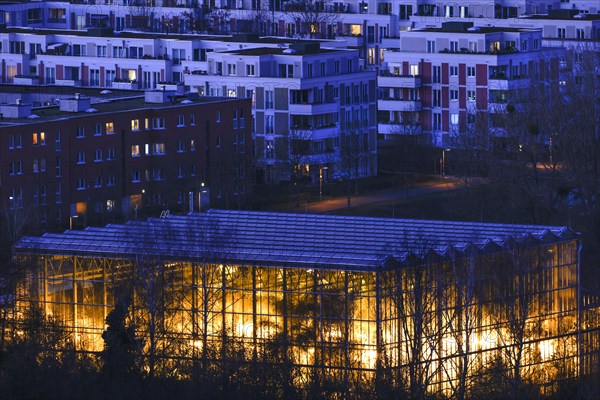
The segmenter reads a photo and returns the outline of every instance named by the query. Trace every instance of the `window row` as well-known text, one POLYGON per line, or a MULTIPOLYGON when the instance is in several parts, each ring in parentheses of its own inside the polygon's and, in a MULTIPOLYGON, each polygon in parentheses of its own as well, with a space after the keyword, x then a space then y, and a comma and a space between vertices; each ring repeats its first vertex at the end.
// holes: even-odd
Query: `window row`
MULTIPOLYGON (((94 153, 94 162, 100 162, 104 160, 103 156, 105 155, 108 161, 116 159, 116 153, 114 147, 109 147, 104 151, 101 149, 96 149, 94 153)), ((78 151, 76 160, 77 164, 86 164, 86 151, 78 151)))

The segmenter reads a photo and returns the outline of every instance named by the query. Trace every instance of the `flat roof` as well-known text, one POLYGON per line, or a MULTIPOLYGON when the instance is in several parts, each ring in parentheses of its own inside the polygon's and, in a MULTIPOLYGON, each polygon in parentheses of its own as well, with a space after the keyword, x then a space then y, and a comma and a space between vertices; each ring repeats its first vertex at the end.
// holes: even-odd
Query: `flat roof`
POLYGON ((472 34, 477 34, 511 32, 529 32, 540 31, 540 28, 528 28, 506 27, 486 26, 482 26, 478 25, 468 29, 460 30, 450 30, 443 27, 432 27, 415 29, 408 32, 432 32, 441 33, 472 34))
POLYGON ((155 256, 165 260, 202 261, 209 257, 213 260, 259 266, 279 265, 361 270, 365 271, 384 266, 391 260, 403 263, 413 256, 423 259, 431 255, 448 257, 473 249, 482 252, 499 251, 509 243, 520 242, 530 245, 578 239, 578 234, 566 226, 547 226, 403 219, 221 210, 210 210, 204 213, 194 213, 162 219, 158 218, 69 231, 60 234, 48 233, 40 237, 24 237, 15 246, 15 251, 20 254, 54 255, 127 259, 140 255, 155 256))
POLYGON ((284 48, 276 48, 260 47, 258 48, 253 48, 236 50, 232 50, 221 52, 224 54, 231 54, 251 56, 272 55, 281 55, 298 56, 302 56, 320 54, 331 53, 343 51, 355 51, 352 49, 341 49, 325 48, 321 48, 316 51, 310 51, 304 52, 300 51, 294 52, 289 52, 290 49, 284 48))
MULTIPOLYGON (((32 113, 37 117, 9 118, 0 119, 0 127, 30 124, 36 124, 40 122, 51 121, 66 119, 78 116, 87 116, 124 111, 130 111, 140 109, 153 109, 177 107, 195 104, 220 103, 244 100, 241 98, 198 96, 197 94, 175 95, 175 102, 155 103, 146 102, 144 93, 139 91, 133 92, 126 94, 120 93, 120 97, 116 97, 109 93, 107 99, 100 101, 96 101, 92 100, 89 111, 77 112, 72 112, 60 111, 59 105, 32 108, 32 113)), ((57 96, 62 99, 73 99, 73 93, 57 96)), ((82 97, 86 97, 85 90, 80 90, 82 97)))
POLYGON ((585 21, 596 20, 600 20, 600 14, 583 13, 579 13, 578 10, 555 10, 549 14, 535 14, 523 16, 518 18, 527 20, 530 19, 555 20, 585 21))
MULTIPOLYGON (((179 40, 199 40, 241 43, 268 43, 272 44, 291 43, 302 41, 307 41, 308 39, 297 39, 284 37, 270 36, 262 36, 247 34, 219 35, 203 34, 189 34, 133 31, 114 31, 112 35, 108 36, 90 36, 87 30, 57 29, 47 28, 37 28, 12 26, 0 29, 0 33, 12 33, 31 34, 43 36, 50 35, 70 35, 86 37, 123 38, 131 38, 152 39, 157 38, 179 40)), ((312 41, 321 43, 334 42, 334 40, 322 39, 310 39, 312 41)))

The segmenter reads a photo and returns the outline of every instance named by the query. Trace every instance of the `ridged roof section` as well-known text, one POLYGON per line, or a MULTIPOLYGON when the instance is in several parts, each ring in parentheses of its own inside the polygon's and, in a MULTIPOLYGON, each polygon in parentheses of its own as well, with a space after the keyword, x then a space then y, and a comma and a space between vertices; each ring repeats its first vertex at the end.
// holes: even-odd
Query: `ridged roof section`
POLYGON ((362 270, 381 266, 391 258, 401 263, 411 256, 423 258, 433 254, 445 257, 472 249, 479 251, 497 251, 510 242, 537 244, 575 239, 579 235, 567 227, 401 219, 239 211, 211 210, 205 213, 198 213, 161 219, 157 218, 70 231, 60 234, 48 233, 40 237, 25 237, 16 244, 16 253, 70 255, 95 257, 128 258, 144 256, 202 261, 216 260, 259 265, 292 265, 299 264, 337 268, 341 267, 362 270))

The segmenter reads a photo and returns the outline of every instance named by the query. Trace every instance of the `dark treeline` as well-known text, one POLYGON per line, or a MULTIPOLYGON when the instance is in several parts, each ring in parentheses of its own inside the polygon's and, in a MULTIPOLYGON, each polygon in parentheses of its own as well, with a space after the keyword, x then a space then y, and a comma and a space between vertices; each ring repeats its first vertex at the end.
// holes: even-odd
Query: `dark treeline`
MULTIPOLYGON (((376 375, 357 373, 350 386, 344 386, 343 371, 333 374, 318 366, 306 371, 286 363, 282 344, 277 341, 264 347, 259 354, 244 347, 242 343, 224 336, 219 348, 210 349, 208 358, 169 360, 169 367, 151 375, 142 349, 146 343, 136 336, 134 326, 129 318, 127 301, 121 301, 107 317, 107 329, 103 332, 104 350, 99 352, 76 351, 74 334, 66 331, 61 322, 51 317, 45 317, 42 310, 34 305, 26 310, 11 331, 11 340, 6 342, 0 354, 0 394, 6 399, 192 399, 284 399, 416 399, 408 386, 394 379, 391 373, 382 368, 376 375)), ((516 392, 504 362, 499 358, 486 366, 473 380, 465 393, 446 397, 422 392, 417 395, 419 399, 461 398, 466 399, 505 399, 510 392, 513 399, 595 399, 600 394, 598 377, 586 377, 576 380, 565 380, 545 389, 524 379, 516 392)))

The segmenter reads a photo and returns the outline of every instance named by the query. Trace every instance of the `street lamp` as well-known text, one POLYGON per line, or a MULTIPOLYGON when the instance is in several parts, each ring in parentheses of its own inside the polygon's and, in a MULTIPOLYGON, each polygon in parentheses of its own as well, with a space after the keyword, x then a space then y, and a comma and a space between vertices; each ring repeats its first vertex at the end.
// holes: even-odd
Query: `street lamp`
POLYGON ((78 215, 71 215, 69 218, 69 230, 72 230, 73 228, 73 220, 74 218, 78 218, 78 215))
POLYGON ((322 200, 322 188, 323 184, 324 170, 326 170, 329 168, 326 166, 320 166, 319 171, 319 184, 320 182, 319 191, 319 196, 321 202, 322 200))
POLYGON ((450 151, 452 149, 442 149, 442 176, 445 180, 445 153, 450 151))

